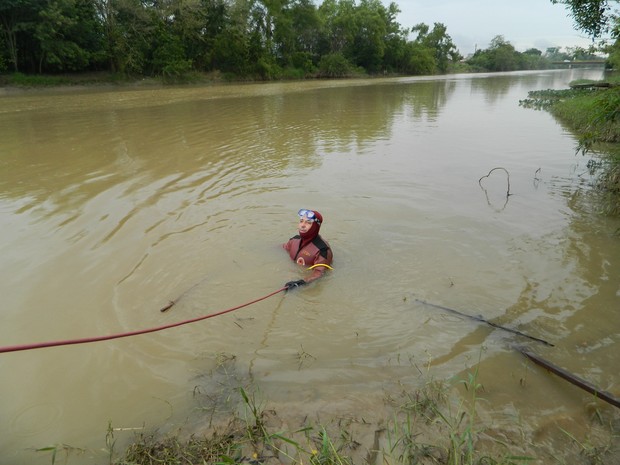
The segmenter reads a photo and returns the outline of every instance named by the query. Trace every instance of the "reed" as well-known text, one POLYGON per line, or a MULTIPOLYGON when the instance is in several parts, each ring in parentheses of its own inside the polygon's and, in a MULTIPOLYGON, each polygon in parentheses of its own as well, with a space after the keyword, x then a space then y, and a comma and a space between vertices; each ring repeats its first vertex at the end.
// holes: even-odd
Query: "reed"
MULTIPOLYGON (((230 365, 235 357, 224 356, 216 369, 231 378, 230 384, 214 396, 225 400, 226 410, 202 432, 179 430, 164 434, 143 429, 136 432, 133 441, 122 453, 113 434, 121 429, 108 425, 105 452, 110 465, 200 464, 311 465, 521 465, 541 460, 524 453, 529 447, 527 435, 522 433, 510 438, 511 445, 495 438, 493 427, 482 420, 478 411, 482 407, 484 387, 480 380, 480 360, 460 377, 450 381, 429 380, 416 390, 400 382, 400 392, 386 392, 385 403, 388 416, 367 422, 364 418, 330 416, 314 423, 304 419, 296 429, 283 428, 282 418, 268 404, 256 387, 240 386, 230 365), (374 428, 374 442, 357 436, 374 428)), ((608 443, 601 442, 599 437, 579 438, 564 429, 564 433, 576 447, 568 447, 572 455, 554 456, 558 464, 569 464, 575 456, 584 457, 594 465, 613 463, 619 452, 612 446, 619 436, 614 423, 602 425, 604 411, 593 419, 610 431, 608 443)), ((52 463, 79 463, 84 450, 60 444, 39 449, 40 453, 50 454, 52 463)))
POLYGON ((571 89, 533 91, 528 93, 528 98, 518 102, 524 107, 548 111, 578 135, 577 152, 583 155, 592 154, 593 156, 588 163, 590 174, 599 174, 595 186, 602 195, 597 199, 600 213, 612 216, 620 216, 620 153, 618 146, 620 139, 620 77, 614 77, 604 83, 608 87, 601 87, 603 83, 571 83, 571 89))
POLYGON ((502 453, 491 453, 486 445, 482 445, 479 440, 486 428, 478 419, 477 410, 484 388, 479 379, 479 360, 475 367, 467 372, 465 377, 451 382, 430 381, 416 391, 402 393, 400 403, 393 401, 396 411, 386 430, 386 446, 383 450, 383 462, 387 464, 434 464, 457 465, 516 465, 533 461, 533 457, 512 453, 507 445, 494 439, 493 443, 506 451, 502 453), (466 395, 449 395, 459 387, 464 389, 466 395))
POLYGON ((570 439, 573 444, 578 446, 580 455, 586 458, 589 465, 607 465, 607 460, 608 454, 612 451, 614 446, 611 441, 607 443, 596 445, 588 436, 584 439, 580 440, 574 435, 568 431, 562 428, 559 428, 562 433, 566 435, 570 439))

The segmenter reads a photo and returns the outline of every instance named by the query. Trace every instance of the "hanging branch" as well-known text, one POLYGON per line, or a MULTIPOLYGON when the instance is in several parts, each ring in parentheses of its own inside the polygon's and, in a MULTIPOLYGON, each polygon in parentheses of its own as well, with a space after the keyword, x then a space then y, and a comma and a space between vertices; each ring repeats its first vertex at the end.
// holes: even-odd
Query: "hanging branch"
POLYGON ((482 189, 484 189, 481 183, 482 179, 487 178, 490 176, 493 171, 498 170, 502 170, 506 173, 507 177, 507 193, 506 197, 508 197, 511 195, 510 190, 510 178, 509 173, 505 168, 501 167, 498 167, 491 169, 487 175, 483 176, 479 179, 479 184, 482 189))

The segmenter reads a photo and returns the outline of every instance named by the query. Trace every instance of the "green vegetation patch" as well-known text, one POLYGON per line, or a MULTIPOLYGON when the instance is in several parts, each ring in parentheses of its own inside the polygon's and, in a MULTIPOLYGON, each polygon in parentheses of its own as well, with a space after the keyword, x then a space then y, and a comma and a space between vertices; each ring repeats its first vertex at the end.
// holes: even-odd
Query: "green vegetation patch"
MULTIPOLYGON (((507 413, 489 411, 484 404, 485 389, 479 375, 480 361, 450 381, 439 381, 428 378, 428 371, 414 388, 399 380, 384 389, 381 408, 369 411, 322 413, 320 419, 316 411, 299 410, 278 412, 263 399, 252 385, 243 388, 245 378, 235 367, 235 356, 230 354, 217 354, 217 367, 204 378, 210 387, 194 389, 194 396, 200 405, 198 423, 192 427, 187 423, 166 433, 140 431, 122 453, 117 449, 115 434, 126 429, 108 427, 104 452, 110 465, 218 465, 235 464, 258 465, 398 465, 523 465, 553 457, 558 464, 580 463, 585 454, 591 464, 617 463, 620 451, 614 444, 619 432, 615 413, 596 403, 592 403, 595 414, 586 431, 580 426, 575 433, 571 419, 558 434, 562 445, 542 444, 532 438, 547 428, 548 421, 528 432, 513 422, 500 421, 496 424, 489 415, 498 414, 503 418, 507 413)), ((92 452, 62 444, 38 449, 37 453, 51 455, 51 463, 70 463, 92 452)), ((527 389, 527 381, 523 378, 519 381, 523 389, 527 389)), ((299 358, 312 355, 303 352, 299 358)))
POLYGON ((60 76, 29 75, 19 73, 15 73, 5 77, 2 82, 6 85, 21 87, 47 87, 69 85, 71 84, 71 80, 67 78, 60 76))
POLYGON ((584 155, 590 153, 602 159, 589 163, 590 170, 599 171, 596 187, 597 191, 603 194, 597 210, 610 215, 620 215, 620 151, 617 146, 620 142, 620 78, 606 81, 577 81, 570 83, 570 89, 530 91, 527 98, 519 102, 522 107, 548 111, 578 135, 578 144, 576 150, 584 155))

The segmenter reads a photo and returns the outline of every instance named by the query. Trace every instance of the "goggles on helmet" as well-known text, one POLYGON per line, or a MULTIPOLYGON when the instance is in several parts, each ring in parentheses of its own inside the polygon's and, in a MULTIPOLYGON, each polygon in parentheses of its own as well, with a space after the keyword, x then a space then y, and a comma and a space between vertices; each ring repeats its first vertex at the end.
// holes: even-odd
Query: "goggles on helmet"
POLYGON ((316 216, 314 211, 306 209, 300 209, 298 213, 299 217, 304 217, 308 220, 313 222, 314 221, 318 221, 316 222, 320 224, 320 222, 316 216))

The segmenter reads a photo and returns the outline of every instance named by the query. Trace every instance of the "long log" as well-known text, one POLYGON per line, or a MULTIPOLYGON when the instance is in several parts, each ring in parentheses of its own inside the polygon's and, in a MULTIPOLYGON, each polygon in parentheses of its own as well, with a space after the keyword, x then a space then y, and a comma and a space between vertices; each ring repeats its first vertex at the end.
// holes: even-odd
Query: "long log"
POLYGON ((577 88, 608 88, 613 87, 613 84, 612 84, 608 82, 591 82, 593 83, 588 83, 574 84, 570 85, 570 88, 576 89, 577 88))
POLYGON ((605 401, 618 408, 620 408, 620 399, 608 392, 599 389, 590 383, 576 376, 544 359, 533 353, 521 348, 516 349, 523 354, 523 355, 535 363, 545 368, 556 375, 575 385, 598 398, 605 401))
POLYGON ((518 335, 544 344, 550 346, 554 346, 554 344, 540 338, 535 337, 524 333, 518 330, 510 328, 505 327, 485 319, 480 316, 475 316, 463 313, 455 309, 432 303, 419 299, 415 299, 417 302, 440 309, 453 313, 457 315, 471 319, 475 321, 481 322, 486 324, 492 327, 518 335))

